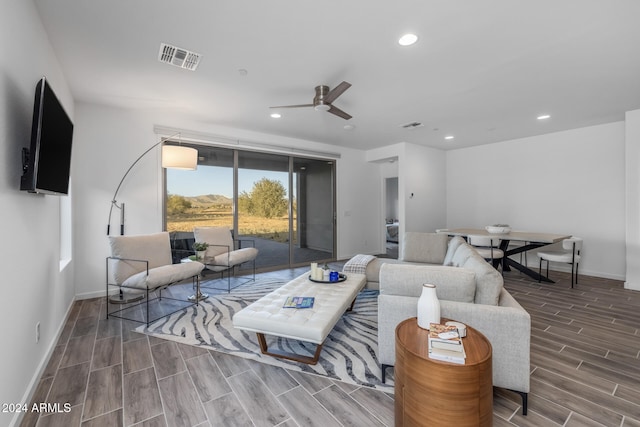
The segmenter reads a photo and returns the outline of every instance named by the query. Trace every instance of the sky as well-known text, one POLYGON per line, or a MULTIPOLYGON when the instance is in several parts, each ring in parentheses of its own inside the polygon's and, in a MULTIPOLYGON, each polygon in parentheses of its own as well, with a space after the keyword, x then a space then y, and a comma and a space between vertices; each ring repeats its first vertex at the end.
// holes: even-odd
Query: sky
MULTIPOLYGON (((197 170, 193 171, 187 171, 172 169, 166 169, 167 175, 167 193, 191 197, 210 194, 222 195, 232 199, 233 193, 233 177, 231 168, 199 165, 197 170)), ((244 169, 240 169, 238 173, 238 190, 239 194, 244 191, 249 192, 252 190, 254 183, 265 177, 272 180, 279 180, 286 190, 288 187, 288 173, 260 170, 244 169)))

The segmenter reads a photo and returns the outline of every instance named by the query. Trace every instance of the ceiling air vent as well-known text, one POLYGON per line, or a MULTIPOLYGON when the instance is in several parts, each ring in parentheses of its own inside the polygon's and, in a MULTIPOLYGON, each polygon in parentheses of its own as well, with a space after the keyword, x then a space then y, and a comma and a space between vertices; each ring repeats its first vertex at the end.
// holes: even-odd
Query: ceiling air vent
POLYGON ((158 59, 161 62, 165 63, 189 70, 195 71, 198 66, 200 59, 202 55, 174 46, 163 43, 161 43, 158 59))
POLYGON ((407 123, 399 126, 405 129, 413 129, 417 128, 422 127, 425 125, 419 122, 409 122, 411 123, 407 123))

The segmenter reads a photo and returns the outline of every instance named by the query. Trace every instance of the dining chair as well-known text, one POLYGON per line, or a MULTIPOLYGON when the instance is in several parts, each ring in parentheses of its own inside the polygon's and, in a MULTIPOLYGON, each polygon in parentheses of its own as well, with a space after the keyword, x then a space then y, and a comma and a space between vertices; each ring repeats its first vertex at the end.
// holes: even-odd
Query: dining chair
POLYGON ((540 259, 539 264, 539 274, 541 275, 543 260, 547 262, 546 267, 546 275, 549 276, 549 262, 567 263, 571 265, 571 288, 574 288, 574 268, 575 270, 575 283, 577 286, 578 280, 578 267, 581 256, 581 252, 583 243, 583 239, 578 237, 571 237, 562 241, 562 251, 540 251, 537 254, 540 259))
POLYGON ((493 266, 497 268, 499 262, 504 256, 504 252, 499 247, 501 238, 482 235, 469 235, 467 238, 467 242, 486 260, 490 262, 493 266))

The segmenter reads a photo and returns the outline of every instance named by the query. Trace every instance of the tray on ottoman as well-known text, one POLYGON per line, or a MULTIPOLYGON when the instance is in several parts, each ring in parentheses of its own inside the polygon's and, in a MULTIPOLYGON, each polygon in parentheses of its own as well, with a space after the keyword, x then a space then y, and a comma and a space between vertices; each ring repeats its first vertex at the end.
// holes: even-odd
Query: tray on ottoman
POLYGON ((344 313, 352 308, 355 299, 366 283, 366 276, 362 274, 350 273, 343 282, 321 283, 315 283, 309 280, 309 273, 305 273, 263 297, 236 313, 233 318, 233 323, 236 328, 256 333, 263 354, 284 358, 310 364, 317 363, 324 340, 344 313), (277 350, 269 350, 265 338, 266 334, 315 343, 317 347, 313 357, 306 356, 277 350), (314 307, 299 309, 283 308, 284 301, 292 296, 314 297, 314 307))

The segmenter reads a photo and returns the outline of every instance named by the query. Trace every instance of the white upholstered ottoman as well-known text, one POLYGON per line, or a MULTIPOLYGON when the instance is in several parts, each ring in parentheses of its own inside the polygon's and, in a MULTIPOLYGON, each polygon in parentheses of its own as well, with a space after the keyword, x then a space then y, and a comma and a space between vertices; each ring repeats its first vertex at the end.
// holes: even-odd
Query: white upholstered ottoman
POLYGON ((258 340, 263 354, 284 358, 310 364, 316 364, 324 341, 344 312, 351 309, 355 299, 366 283, 366 278, 364 274, 349 273, 345 281, 334 283, 317 283, 309 280, 309 271, 258 300, 236 313, 233 317, 233 323, 236 328, 257 333, 258 340), (314 357, 305 356, 278 350, 269 350, 265 338, 266 334, 315 343, 317 346, 314 357), (286 299, 293 296, 308 297, 315 297, 313 308, 296 309, 292 308, 283 308, 286 299))

